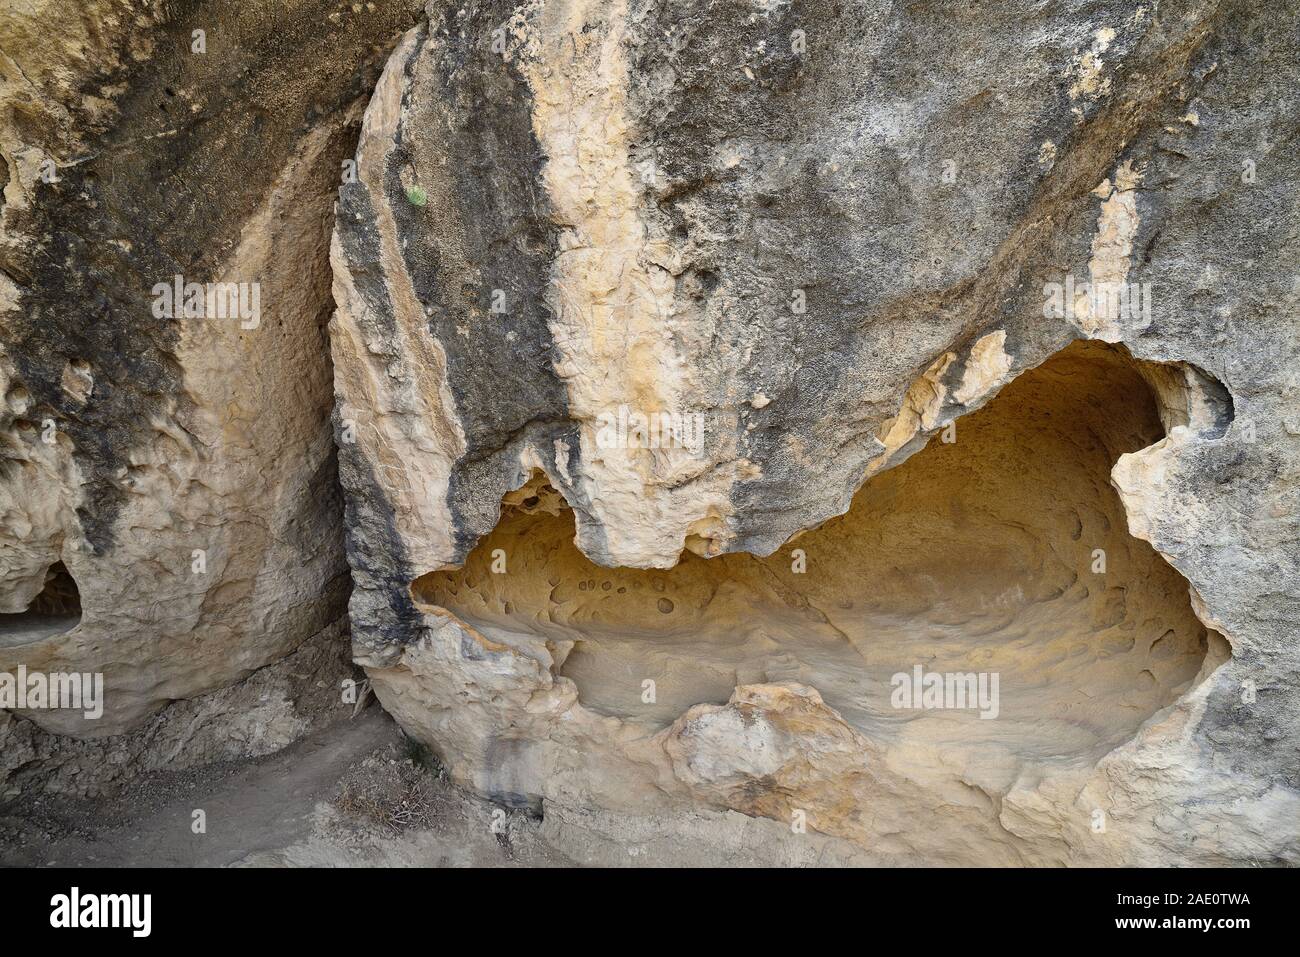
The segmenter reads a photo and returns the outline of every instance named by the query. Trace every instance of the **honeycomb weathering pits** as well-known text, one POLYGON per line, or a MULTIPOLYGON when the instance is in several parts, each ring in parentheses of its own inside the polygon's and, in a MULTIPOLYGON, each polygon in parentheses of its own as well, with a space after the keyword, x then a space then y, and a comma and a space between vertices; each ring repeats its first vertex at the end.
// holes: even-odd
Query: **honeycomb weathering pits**
MULTIPOLYGON (((1135 363, 1109 346, 1077 344, 1011 383, 987 406, 960 421, 956 442, 935 440, 905 463, 868 481, 846 514, 802 536, 766 560, 743 554, 703 559, 688 552, 671 570, 602 568, 576 549, 571 511, 540 475, 508 497, 500 523, 458 570, 427 573, 411 585, 416 606, 439 621, 442 634, 459 635, 462 655, 547 660, 547 671, 530 674, 553 708, 532 707, 534 740, 516 738, 510 798, 560 797, 565 762, 547 749, 582 749, 598 783, 603 764, 623 770, 614 752, 661 764, 658 782, 678 777, 688 796, 750 813, 776 767, 746 768, 756 757, 743 723, 712 739, 708 763, 747 781, 718 796, 694 776, 688 713, 697 705, 725 706, 733 694, 816 694, 821 720, 837 725, 859 757, 851 779, 810 749, 801 775, 758 813, 778 813, 782 801, 805 812, 813 826, 895 855, 932 842, 969 849, 941 852, 948 860, 1052 861, 1053 852, 992 827, 1000 801, 1023 779, 1076 774, 1133 738, 1140 728, 1226 659, 1227 643, 1195 618, 1185 581, 1148 544, 1129 536, 1119 497, 1107 479, 1118 456, 1150 446, 1164 436, 1156 400, 1135 363), (929 708, 892 694, 894 675, 927 673, 993 675, 993 709, 975 710, 975 702, 929 708), (875 823, 882 779, 896 778, 966 812, 875 823)), ((492 787, 499 770, 460 757, 480 753, 490 762, 500 739, 475 740, 434 712, 406 717, 460 774, 492 787)), ((379 694, 398 714, 419 709, 420 650, 411 653, 412 680, 375 673, 379 694)), ((530 726, 510 712, 511 696, 480 698, 467 675, 462 707, 487 710, 494 726, 530 726)), ((748 721, 763 724, 763 709, 753 708, 748 721)))
MULTIPOLYGON (((975 55, 946 59, 941 51, 971 37, 943 18, 882 21, 877 63, 905 42, 927 55, 937 100, 890 69, 849 75, 834 12, 736 3, 690 18, 697 6, 573 3, 435 10, 397 46, 369 104, 357 154, 358 182, 342 187, 333 253, 337 310, 331 328, 351 564, 353 649, 386 709, 445 760, 457 780, 506 804, 617 812, 670 834, 684 809, 723 808, 785 821, 797 810, 820 832, 849 840, 877 861, 1104 863, 1232 859, 1224 832, 1285 857, 1295 840, 1288 787, 1247 802, 1239 771, 1206 756, 1242 729, 1241 600, 1267 577, 1278 595, 1292 591, 1264 561, 1239 568, 1212 544, 1237 510, 1196 469, 1246 462, 1268 387, 1244 394, 1194 301, 1203 279, 1176 250, 1209 254, 1200 212, 1164 190, 1203 127, 1179 119, 1205 100, 1212 17, 1149 31, 1135 11, 1114 33, 1101 60, 1125 65, 1074 84, 1063 124, 1051 16, 1011 9, 975 55), (920 666, 923 673, 999 676, 1000 713, 891 707, 891 680, 920 666), (649 416, 703 414, 703 443, 608 441, 607 425, 626 408, 649 416), (801 59, 787 35, 816 21, 824 54, 801 59)), ((1278 542, 1295 511, 1278 500, 1261 538, 1278 542)))
POLYGON ((1103 349, 1074 347, 1008 386, 994 402, 961 423, 960 442, 939 442, 864 486, 846 515, 828 522, 764 560, 741 554, 702 559, 687 552, 673 569, 656 571, 601 568, 577 551, 571 512, 549 485, 506 507, 498 528, 482 540, 461 569, 424 575, 411 586, 415 601, 445 609, 482 636, 509 646, 521 634, 544 641, 555 659, 554 672, 575 682, 582 706, 659 730, 696 703, 724 704, 736 685, 792 680, 812 687, 861 732, 880 738, 916 737, 909 728, 929 713, 892 708, 889 678, 922 662, 933 671, 999 674, 1003 707, 997 724, 972 723, 973 712, 942 716, 957 727, 948 743, 980 749, 1007 740, 1026 760, 1096 758, 1131 737, 1141 723, 1188 689, 1207 652, 1208 635, 1189 604, 1186 582, 1146 543, 1129 537, 1120 502, 1107 477, 1118 455, 1153 444, 1162 434, 1154 402, 1139 373, 1103 349), (655 681, 655 701, 644 701, 644 680, 655 681))
MULTIPOLYGON (((466 801, 494 801, 577 861, 930 864, 1293 864, 1300 859, 1300 398, 1297 9, 1230 0, 1071 4, 757 0, 383 0, 377 3, 40 0, 0 10, 0 673, 102 678, 103 708, 0 707, 0 800, 102 794, 155 769, 269 755, 305 735, 323 734, 322 768, 379 720, 466 801)), ((313 830, 285 859, 330 861, 339 848, 313 830)))

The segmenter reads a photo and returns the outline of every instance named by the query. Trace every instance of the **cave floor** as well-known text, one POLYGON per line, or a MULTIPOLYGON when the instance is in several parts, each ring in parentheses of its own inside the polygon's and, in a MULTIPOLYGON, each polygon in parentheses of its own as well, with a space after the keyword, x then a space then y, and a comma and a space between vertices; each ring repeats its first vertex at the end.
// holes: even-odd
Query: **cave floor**
POLYGON ((39 641, 70 630, 78 624, 79 616, 43 615, 28 613, 0 614, 0 647, 14 647, 39 641))

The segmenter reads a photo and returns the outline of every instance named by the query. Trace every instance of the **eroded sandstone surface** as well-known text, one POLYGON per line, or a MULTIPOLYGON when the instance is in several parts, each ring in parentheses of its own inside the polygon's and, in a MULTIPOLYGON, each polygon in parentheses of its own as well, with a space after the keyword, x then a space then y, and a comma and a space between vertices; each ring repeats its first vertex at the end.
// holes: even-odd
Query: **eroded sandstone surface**
POLYGON ((1231 0, 981 4, 695 0, 165 2, 40 0, 0 11, 0 670, 104 674, 103 716, 43 707, 0 710, 0 794, 33 787, 93 794, 133 772, 273 752, 340 711, 344 637, 382 705, 469 790, 532 814, 579 859, 653 846, 655 860, 912 864, 1300 863, 1300 375, 1296 8, 1231 0), (170 283, 232 283, 257 314, 215 319, 157 305, 170 283), (969 701, 942 697, 970 676, 969 701))
POLYGON ((361 180, 342 189, 333 252, 338 312, 331 326, 351 564, 354 648, 385 706, 472 787, 509 802, 662 815, 701 805, 807 825, 850 840, 886 862, 1025 863, 1293 860, 1297 851, 1295 709, 1259 706, 1295 662, 1297 421, 1294 154, 1295 99, 1279 80, 1295 67, 1270 15, 1244 4, 999 5, 975 19, 926 5, 737 3, 435 4, 396 49, 368 109, 357 156, 361 180), (1000 714, 897 709, 890 677, 916 668, 1000 676, 1000 714), (627 414, 702 416, 703 442, 652 442, 624 427, 627 414), (1135 292, 1120 308, 1078 291, 1088 283, 1135 292))
POLYGON ((327 251, 341 164, 353 148, 361 108, 393 37, 412 23, 412 8, 393 3, 358 14, 326 2, 248 4, 41 1, 0 10, 0 479, 0 671, 103 673, 105 714, 94 722, 71 710, 25 709, 22 717, 53 731, 99 736, 128 730, 165 704, 222 688, 285 656, 312 636, 338 627, 348 590, 329 416, 333 387, 323 327, 332 309, 327 251), (183 281, 257 284, 259 312, 229 319, 157 316, 154 286, 183 281), (40 611, 62 584, 66 593, 50 615, 40 611))

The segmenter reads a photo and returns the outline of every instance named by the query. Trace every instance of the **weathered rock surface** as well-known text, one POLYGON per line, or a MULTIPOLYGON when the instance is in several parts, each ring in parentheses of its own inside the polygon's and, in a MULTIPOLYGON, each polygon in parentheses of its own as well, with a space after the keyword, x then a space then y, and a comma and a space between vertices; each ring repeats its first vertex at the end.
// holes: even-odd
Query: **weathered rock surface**
POLYGON ((221 688, 284 656, 342 615, 348 588, 329 416, 332 384, 324 326, 332 309, 327 251, 341 163, 353 148, 361 108, 393 39, 413 22, 414 5, 398 3, 364 9, 317 0, 239 4, 40 0, 0 10, 0 628, 0 671, 103 672, 104 716, 88 722, 79 711, 28 709, 23 716, 50 730, 86 736, 122 733, 168 702, 221 688), (230 318, 172 318, 155 311, 155 283, 233 281, 258 290, 257 308, 230 318))
POLYGON ((356 650, 386 708, 447 761, 457 779, 503 801, 654 817, 708 807, 805 825, 891 863, 1229 863, 1300 861, 1300 718, 1295 627, 1300 600, 1297 280, 1295 12, 1242 3, 1042 5, 1014 2, 967 14, 927 5, 680 2, 434 3, 396 49, 368 107, 357 155, 360 180, 341 189, 333 252, 336 314, 331 327, 356 650), (1000 715, 894 707, 889 676, 913 670, 1000 675, 1000 715), (654 448, 609 428, 624 413, 701 413, 704 441, 654 448), (1069 281, 1145 288, 1148 309, 1125 310, 1048 294, 1069 281))
MULTIPOLYGON (((0 797, 27 788, 96 795, 137 772, 271 753, 342 712, 343 633, 385 708, 466 786, 496 802, 543 812, 542 837, 572 860, 609 863, 1300 864, 1300 227, 1298 9, 1236 0, 982 4, 696 0, 161 2, 38 0, 0 10, 0 672, 103 672, 105 711, 0 709, 0 797), (256 294, 255 314, 223 318, 159 314, 157 287, 176 278, 256 294)), ((309 836, 281 862, 335 860, 309 836)))

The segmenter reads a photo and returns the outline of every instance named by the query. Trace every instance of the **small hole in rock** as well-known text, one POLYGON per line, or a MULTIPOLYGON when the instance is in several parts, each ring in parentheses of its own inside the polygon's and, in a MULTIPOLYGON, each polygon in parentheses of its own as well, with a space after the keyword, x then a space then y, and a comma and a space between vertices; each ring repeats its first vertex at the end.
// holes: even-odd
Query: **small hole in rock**
POLYGON ((79 588, 61 560, 46 570, 44 586, 23 612, 0 614, 0 646, 15 646, 33 642, 69 631, 79 624, 81 616, 81 605, 79 588))

